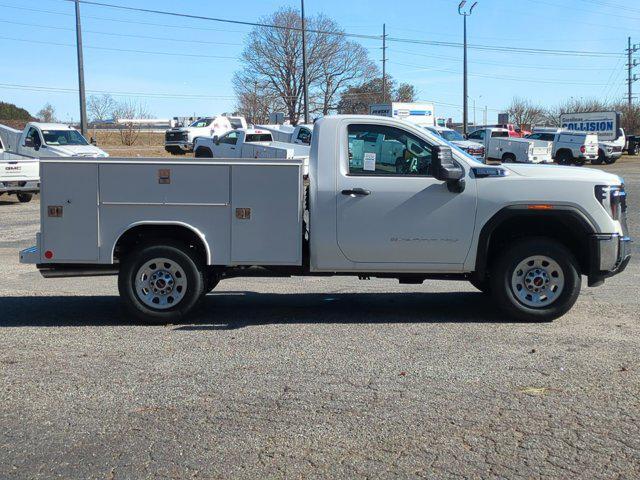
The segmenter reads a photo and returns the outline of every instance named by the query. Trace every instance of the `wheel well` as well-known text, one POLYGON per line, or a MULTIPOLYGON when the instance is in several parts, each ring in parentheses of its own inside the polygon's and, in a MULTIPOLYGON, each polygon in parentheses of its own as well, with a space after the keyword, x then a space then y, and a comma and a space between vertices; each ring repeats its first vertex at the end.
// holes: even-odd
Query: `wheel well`
POLYGON ((560 149, 556 152, 556 157, 559 157, 564 155, 568 155, 571 157, 573 157, 573 153, 570 149, 564 148, 560 149))
POLYGON ((194 155, 196 156, 194 157, 207 158, 213 158, 213 155, 211 150, 207 147, 198 146, 196 150, 194 155))
POLYGON ((503 160, 508 158, 512 158, 514 159, 516 158, 515 154, 508 152, 506 153, 504 153, 502 157, 503 160))
POLYGON ((514 214, 483 230, 481 234, 478 256, 476 263, 476 271, 480 278, 484 278, 487 272, 498 255, 516 241, 523 238, 538 237, 544 237, 553 239, 559 242, 569 249, 577 259, 581 273, 586 274, 590 271, 591 254, 590 249, 590 234, 594 231, 581 216, 567 211, 550 214, 538 213, 530 213, 526 211, 519 214, 514 214))
POLYGON ((208 263, 210 259, 210 253, 205 242, 199 234, 190 228, 183 225, 150 225, 146 224, 132 227, 120 236, 115 245, 113 254, 114 260, 120 260, 126 256, 129 252, 141 245, 153 243, 157 244, 162 242, 163 239, 169 239, 173 242, 180 242, 199 256, 203 262, 208 263))

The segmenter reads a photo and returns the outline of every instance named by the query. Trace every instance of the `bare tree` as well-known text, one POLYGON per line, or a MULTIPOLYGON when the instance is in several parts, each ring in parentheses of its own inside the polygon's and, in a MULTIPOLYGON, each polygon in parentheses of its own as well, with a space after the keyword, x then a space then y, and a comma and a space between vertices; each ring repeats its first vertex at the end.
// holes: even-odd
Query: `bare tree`
POLYGON ((88 98, 87 107, 91 121, 94 122, 103 122, 110 119, 117 107, 117 102, 110 94, 105 94, 100 96, 92 95, 88 98))
POLYGON ((417 94, 415 86, 405 83, 401 83, 398 87, 397 91, 395 93, 395 101, 400 102, 416 102, 417 94))
POLYGON ((565 113, 609 111, 614 107, 606 102, 596 99, 573 98, 573 97, 555 106, 546 109, 544 115, 545 121, 547 125, 561 127, 560 116, 565 113))
POLYGON ((130 146, 134 145, 137 141, 140 133, 140 123, 135 121, 144 118, 148 118, 150 115, 145 104, 132 101, 133 100, 125 100, 116 104, 112 113, 113 117, 118 123, 118 127, 121 139, 123 145, 130 146))
POLYGON ((612 105, 614 110, 622 113, 621 124, 627 135, 631 135, 640 133, 640 105, 634 104, 630 107, 627 102, 612 105))
POLYGON ((52 122, 56 121, 55 114, 55 108, 48 102, 36 115, 39 120, 43 122, 52 122))
MULTIPOLYGON (((243 67, 234 77, 234 87, 240 103, 245 102, 254 85, 258 85, 260 91, 256 94, 267 98, 285 111, 292 124, 298 124, 303 106, 303 79, 301 18, 299 12, 292 8, 282 8, 270 16, 262 19, 261 23, 276 25, 281 28, 255 27, 249 35, 247 44, 241 56, 243 67)), ((307 75, 310 110, 325 114, 336 109, 340 93, 351 86, 374 74, 375 68, 360 45, 345 40, 342 31, 334 21, 322 15, 307 20, 307 75)))
POLYGON ((511 121, 521 127, 525 127, 529 128, 533 125, 544 123, 546 119, 545 115, 545 111, 543 107, 534 104, 530 101, 519 97, 514 97, 510 105, 507 109, 511 121))

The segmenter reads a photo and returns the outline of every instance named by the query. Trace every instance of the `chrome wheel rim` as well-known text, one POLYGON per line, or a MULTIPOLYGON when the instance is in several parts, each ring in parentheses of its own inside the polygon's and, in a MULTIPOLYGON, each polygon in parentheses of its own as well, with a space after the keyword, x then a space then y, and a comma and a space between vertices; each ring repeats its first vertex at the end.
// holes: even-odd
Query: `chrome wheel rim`
POLYGON ((174 307, 182 301, 187 290, 187 279, 184 271, 177 262, 166 258, 155 258, 145 262, 137 271, 135 279, 135 284, 136 292, 141 302, 145 305, 154 309, 165 310, 174 307))
POLYGON ((546 256, 532 256, 523 260, 517 265, 512 274, 511 285, 512 291, 519 302, 526 306, 534 308, 542 308, 553 304, 559 297, 563 291, 565 284, 565 279, 563 271, 559 264, 551 258, 546 256))

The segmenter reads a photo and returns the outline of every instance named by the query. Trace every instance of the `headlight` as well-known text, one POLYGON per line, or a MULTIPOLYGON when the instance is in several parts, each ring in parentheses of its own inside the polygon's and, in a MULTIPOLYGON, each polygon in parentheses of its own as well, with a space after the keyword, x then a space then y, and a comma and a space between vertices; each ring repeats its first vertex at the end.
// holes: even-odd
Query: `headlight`
POLYGON ((612 219, 620 221, 626 211, 627 206, 626 199, 626 194, 623 182, 620 186, 615 186, 597 185, 595 188, 595 195, 600 204, 604 207, 611 217, 612 219))

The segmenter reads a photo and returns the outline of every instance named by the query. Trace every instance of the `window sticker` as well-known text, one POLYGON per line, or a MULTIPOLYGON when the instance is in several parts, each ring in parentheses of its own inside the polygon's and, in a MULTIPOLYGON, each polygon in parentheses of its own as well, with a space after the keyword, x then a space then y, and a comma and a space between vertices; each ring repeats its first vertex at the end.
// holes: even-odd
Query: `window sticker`
POLYGON ((363 170, 368 171, 375 171, 376 169, 376 153, 370 152, 366 152, 364 155, 364 161, 363 170))

